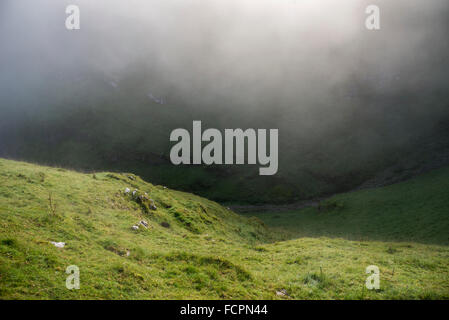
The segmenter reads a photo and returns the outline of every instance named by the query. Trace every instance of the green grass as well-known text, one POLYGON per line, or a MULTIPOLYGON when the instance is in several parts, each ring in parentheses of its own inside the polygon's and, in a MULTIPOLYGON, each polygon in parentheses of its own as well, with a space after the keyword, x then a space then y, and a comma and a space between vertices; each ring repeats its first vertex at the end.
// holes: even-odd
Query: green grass
POLYGON ((264 213, 257 214, 264 222, 275 228, 279 228, 288 233, 290 237, 319 237, 342 238, 350 240, 402 241, 432 244, 449 245, 449 168, 444 168, 405 182, 375 189, 368 189, 355 192, 336 195, 329 199, 320 202, 319 207, 309 207, 298 212, 264 213))
POLYGON ((449 299, 448 201, 448 170, 440 170, 415 180, 381 189, 361 191, 336 197, 319 212, 312 208, 293 213, 258 214, 259 218, 239 216, 216 203, 197 196, 150 184, 131 174, 105 173, 88 174, 0 159, 0 299, 281 299, 449 299), (381 289, 376 292, 365 289, 365 267, 375 264, 380 268, 381 289), (158 210, 148 210, 124 192, 126 187, 148 193, 158 210), (69 290, 65 287, 66 267, 76 264, 80 269, 80 290, 69 290), (149 228, 135 231, 130 227, 143 219, 149 223, 149 228), (49 241, 66 241, 66 248, 55 248, 49 241), (285 289, 287 296, 277 296, 275 292, 285 289))

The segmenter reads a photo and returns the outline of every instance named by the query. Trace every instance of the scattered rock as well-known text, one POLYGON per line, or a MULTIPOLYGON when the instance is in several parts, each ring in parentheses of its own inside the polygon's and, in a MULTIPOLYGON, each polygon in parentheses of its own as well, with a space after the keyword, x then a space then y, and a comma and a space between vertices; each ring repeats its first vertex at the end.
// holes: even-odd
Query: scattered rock
POLYGON ((55 242, 51 241, 50 243, 54 245, 55 247, 60 248, 64 248, 65 246, 65 242, 55 242))
POLYGON ((163 97, 160 98, 156 98, 151 92, 146 95, 153 101, 157 103, 162 105, 165 104, 165 101, 163 97))
POLYGON ((128 188, 126 188, 124 192, 126 194, 128 194, 132 191, 128 188))
POLYGON ((146 202, 150 202, 148 204, 148 208, 151 210, 157 210, 157 206, 155 204, 154 200, 148 198, 148 194, 145 193, 145 196, 141 196, 143 197, 140 199, 143 204, 146 200, 146 202))
POLYGON ((150 227, 149 226, 148 223, 144 220, 141 220, 139 223, 146 228, 150 227))
POLYGON ((150 201, 149 209, 150 207, 150 209, 155 211, 156 209, 157 211, 157 207, 152 199, 148 200, 150 201))
POLYGON ((134 230, 139 230, 139 226, 137 225, 133 225, 132 228, 134 230))
POLYGON ((134 181, 135 180, 137 179, 135 177, 130 175, 131 176, 128 176, 129 179, 134 181))
POLYGON ((154 200, 150 199, 148 193, 146 192, 142 193, 137 190, 139 189, 134 189, 132 192, 132 198, 135 202, 139 204, 144 212, 145 213, 149 213, 151 209, 152 210, 157 210, 157 208, 154 202, 154 200))
POLYGON ((150 200, 147 193, 141 195, 139 195, 138 198, 141 202, 147 201, 151 201, 150 200))
POLYGON ((279 296, 288 296, 288 294, 286 290, 284 289, 283 289, 279 291, 276 291, 276 295, 279 296))
POLYGON ((126 252, 126 257, 129 257, 130 256, 130 252, 128 249, 126 252))

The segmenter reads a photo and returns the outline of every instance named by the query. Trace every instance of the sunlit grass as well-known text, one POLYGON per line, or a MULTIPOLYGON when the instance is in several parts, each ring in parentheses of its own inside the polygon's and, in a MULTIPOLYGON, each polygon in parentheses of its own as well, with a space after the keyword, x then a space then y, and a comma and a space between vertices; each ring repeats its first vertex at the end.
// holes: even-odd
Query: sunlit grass
POLYGON ((214 202, 189 194, 152 185, 130 174, 97 173, 93 175, 5 160, 0 160, 0 297, 4 299, 286 299, 401 299, 449 298, 449 251, 447 247, 447 205, 444 186, 448 170, 437 171, 417 181, 383 189, 339 196, 336 200, 344 203, 342 208, 331 206, 328 211, 317 213, 314 208, 295 213, 258 215, 265 223, 256 218, 241 217, 214 202), (157 210, 144 213, 141 206, 123 191, 128 187, 148 193, 155 202, 157 210), (365 267, 376 264, 381 270, 381 290, 371 292, 365 288, 365 267), (69 264, 80 267, 81 290, 69 290, 65 288, 66 268, 69 264), (141 220, 147 220, 150 228, 130 229, 141 220), (66 247, 61 249, 53 246, 50 241, 66 241, 66 247), (287 296, 275 295, 278 290, 286 290, 287 296), (414 195, 410 198, 404 195, 404 191, 414 195), (379 211, 378 217, 373 216, 376 207, 379 211), (394 212, 402 212, 401 216, 394 216, 394 212), (48 203, 51 194, 52 206, 48 203))

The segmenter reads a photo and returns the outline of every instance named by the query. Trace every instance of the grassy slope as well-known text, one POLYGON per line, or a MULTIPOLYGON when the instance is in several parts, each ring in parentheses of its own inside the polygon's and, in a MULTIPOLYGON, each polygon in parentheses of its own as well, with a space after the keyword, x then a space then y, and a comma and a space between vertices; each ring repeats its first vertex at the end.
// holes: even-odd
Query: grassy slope
MULTIPOLYGON (((365 199, 382 199, 384 195, 365 191, 343 196, 343 208, 330 209, 318 214, 311 209, 292 215, 281 216, 260 215, 268 222, 276 221, 279 230, 275 232, 267 229, 256 219, 248 219, 238 216, 215 203, 193 195, 151 185, 139 179, 132 180, 126 175, 99 173, 90 175, 0 159, 0 298, 16 298, 86 298, 90 299, 207 298, 449 298, 449 251, 446 246, 447 242, 447 191, 443 187, 449 171, 439 171, 421 181, 415 180, 401 185, 422 194, 423 200, 432 195, 428 201, 435 204, 433 215, 423 218, 417 242, 395 242, 401 240, 413 239, 406 233, 414 228, 411 219, 421 212, 421 203, 408 201, 398 191, 395 209, 370 222, 373 229, 358 227, 369 235, 392 220, 392 216, 402 208, 400 235, 380 232, 374 237, 349 237, 351 230, 349 221, 356 218, 357 206, 373 205, 365 199), (149 214, 143 213, 139 205, 122 192, 127 187, 149 192, 159 209, 149 214), (379 265, 381 272, 381 290, 376 292, 364 289, 365 267, 372 264, 379 265), (81 290, 69 290, 65 288, 65 268, 70 265, 79 265, 81 273, 81 290), (141 219, 145 219, 151 224, 148 230, 133 231, 130 227, 141 219), (332 228, 334 216, 347 227, 338 233, 332 228), (48 241, 63 241, 68 244, 62 250, 52 246, 48 241), (278 297, 275 290, 286 289, 290 297, 278 297), (56 207, 55 213, 49 210, 49 193, 56 207), (311 233, 306 233, 306 222, 310 223, 311 233), (169 222, 170 228, 161 227, 161 222, 169 222), (326 226, 327 233, 319 231, 321 225, 326 226), (391 242, 379 241, 386 235, 391 242), (294 227, 295 223, 304 224, 301 228, 294 227), (435 227, 436 218, 440 223, 435 227)), ((394 195, 386 189, 391 198, 385 199, 384 208, 390 208, 394 195)), ((369 226, 364 218, 357 225, 369 226)))
POLYGON ((356 192, 340 194, 321 202, 320 209, 313 207, 306 208, 300 212, 282 212, 282 217, 277 213, 257 214, 263 221, 273 227, 278 227, 289 233, 291 237, 315 237, 320 236, 345 238, 350 240, 411 241, 422 243, 449 245, 449 168, 443 168, 404 182, 376 189, 367 189, 356 192))

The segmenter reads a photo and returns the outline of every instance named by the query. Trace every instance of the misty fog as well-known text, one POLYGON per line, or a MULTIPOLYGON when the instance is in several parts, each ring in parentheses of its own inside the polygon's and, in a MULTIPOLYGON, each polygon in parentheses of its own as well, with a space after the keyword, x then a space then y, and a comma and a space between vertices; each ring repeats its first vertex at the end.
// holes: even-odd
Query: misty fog
MULTIPOLYGON (((44 161, 49 160, 36 152, 38 142, 30 142, 37 133, 46 137, 46 143, 58 146, 73 138, 75 130, 88 131, 95 137, 105 135, 105 130, 125 135, 116 145, 143 152, 151 148, 156 154, 166 154, 169 147, 169 131, 181 125, 189 126, 192 120, 202 120, 207 126, 221 128, 279 128, 280 178, 288 180, 292 175, 301 184, 302 170, 317 179, 326 179, 315 175, 339 171, 337 175, 353 174, 370 161, 382 160, 384 152, 421 144, 421 137, 431 137, 442 128, 446 135, 449 117, 448 62, 449 45, 449 4, 446 0, 346 1, 282 0, 100 0, 70 1, 40 0, 36 1, 4 0, 0 4, 0 155, 44 161), (79 5, 81 13, 81 29, 69 31, 65 27, 65 7, 70 4, 79 5), (380 6, 381 30, 367 31, 365 9, 370 3, 380 6), (129 127, 116 127, 121 113, 142 119, 129 127), (74 127, 71 132, 55 138, 60 127, 69 127, 74 118, 86 128, 74 127), (100 112, 102 121, 115 116, 111 123, 87 122, 100 112), (163 98, 165 104, 148 104, 148 94, 155 99, 163 98), (128 141, 146 140, 138 145, 130 147, 128 141)), ((64 165, 64 158, 88 150, 89 138, 82 137, 82 149, 64 147, 64 156, 48 162, 64 165)), ((448 136, 439 134, 439 145, 449 146, 448 136)), ((370 164, 375 171, 384 164, 370 164)), ((321 189, 323 182, 313 188, 321 189)))

